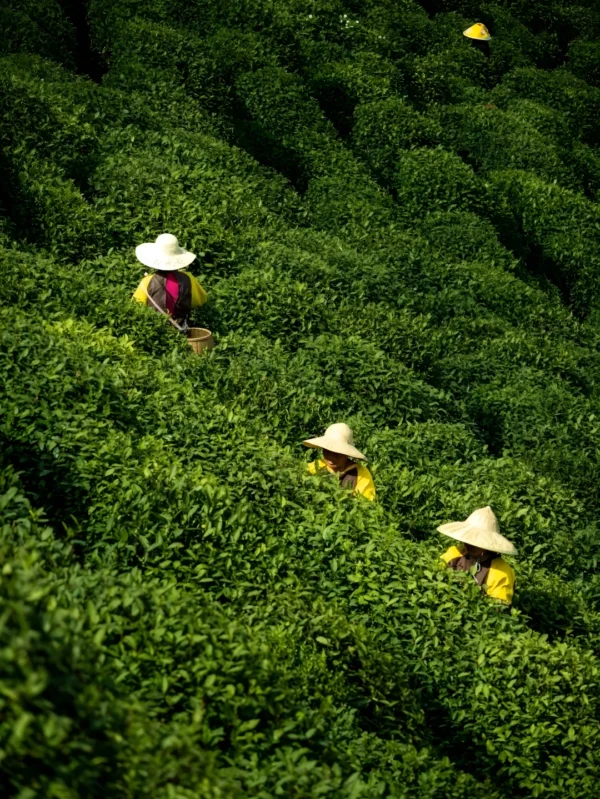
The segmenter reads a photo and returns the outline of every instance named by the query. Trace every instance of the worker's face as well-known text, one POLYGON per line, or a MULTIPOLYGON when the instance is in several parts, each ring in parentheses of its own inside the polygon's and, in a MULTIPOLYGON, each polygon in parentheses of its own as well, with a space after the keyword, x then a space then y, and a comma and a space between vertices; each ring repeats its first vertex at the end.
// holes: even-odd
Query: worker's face
POLYGON ((473 560, 482 560, 488 554, 489 554, 487 550, 469 544, 465 544, 466 554, 473 560))
POLYGON ((337 453, 324 449, 323 452, 323 457, 329 470, 335 472, 343 471, 350 463, 350 459, 345 455, 337 453))

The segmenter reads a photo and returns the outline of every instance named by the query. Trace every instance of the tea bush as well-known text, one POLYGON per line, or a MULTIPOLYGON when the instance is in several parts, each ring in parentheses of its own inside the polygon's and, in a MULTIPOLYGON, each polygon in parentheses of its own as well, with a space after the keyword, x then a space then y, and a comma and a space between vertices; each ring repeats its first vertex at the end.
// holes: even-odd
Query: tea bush
POLYGON ((398 158, 397 166, 392 182, 398 204, 406 216, 413 218, 428 212, 462 210, 482 211, 486 203, 484 188, 479 187, 474 171, 458 157, 440 148, 433 149, 420 148, 404 153, 398 158))
POLYGON ((499 172, 493 176, 493 186, 499 201, 500 224, 508 241, 521 239, 523 248, 533 250, 530 258, 536 270, 548 275, 570 299, 575 308, 582 313, 588 312, 595 302, 598 258, 600 253, 599 216, 597 206, 580 195, 546 182, 527 172, 499 172))
POLYGON ((598 56, 600 55, 597 42, 582 40, 576 40, 570 44, 568 58, 569 70, 578 77, 581 78, 591 85, 596 87, 600 86, 600 68, 598 65, 598 56))
POLYGON ((59 5, 51 0, 7 0, 0 11, 0 17, 4 34, 0 48, 0 55, 4 56, 13 53, 34 53, 64 65, 69 68, 74 68, 74 52, 76 48, 76 36, 72 23, 66 19, 59 5))
POLYGON ((600 89, 591 86, 565 69, 558 69, 549 71, 527 68, 517 69, 506 75, 501 85, 495 89, 494 97, 500 105, 516 97, 535 101, 547 105, 564 115, 570 127, 572 138, 581 138, 585 142, 597 146, 599 142, 598 111, 600 107, 600 89))
POLYGON ((599 16, 591 0, 569 7, 556 0, 481 5, 465 0, 396 0, 126 2, 28 3, 3 7, 6 35, 0 48, 0 594, 0 782, 5 794, 26 799, 92 797, 311 797, 429 799, 595 796, 599 763, 600 601, 597 486, 599 477, 598 92, 593 63, 599 16), (210 296, 192 320, 215 331, 216 349, 199 358, 161 316, 130 300, 144 271, 133 248, 167 230, 199 256, 191 268, 210 296), (517 549, 515 605, 503 611, 481 597, 471 578, 439 568, 439 526, 488 503, 517 549), (377 483, 375 503, 351 497, 334 480, 305 472, 315 453, 300 444, 336 420, 349 422, 377 483), (461 35, 476 18, 491 27, 489 58, 461 35))
POLYGON ((569 188, 580 188, 561 157, 561 151, 552 141, 547 139, 531 125, 529 112, 522 116, 510 111, 504 112, 492 104, 487 104, 480 107, 469 105, 452 106, 445 110, 440 121, 444 146, 461 154, 480 170, 524 168, 532 171, 549 182, 555 181, 569 188))
POLYGON ((356 106, 360 103, 384 99, 402 92, 404 82, 402 73, 393 65, 376 54, 366 53, 358 53, 352 61, 329 62, 320 67, 311 78, 310 85, 321 106, 340 134, 345 137, 352 129, 356 106))
POLYGON ((435 121, 413 109, 411 105, 400 99, 390 99, 377 102, 365 102, 357 106, 354 116, 355 123, 352 132, 353 145, 357 153, 366 161, 377 176, 389 184, 402 150, 418 147, 431 147, 438 143, 441 133, 435 121))

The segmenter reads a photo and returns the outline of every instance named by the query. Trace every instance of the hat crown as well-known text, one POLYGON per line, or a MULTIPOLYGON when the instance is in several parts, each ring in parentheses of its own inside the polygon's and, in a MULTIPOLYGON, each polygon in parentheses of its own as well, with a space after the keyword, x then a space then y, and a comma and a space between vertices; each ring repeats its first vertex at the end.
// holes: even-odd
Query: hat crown
POLYGON ((336 423, 331 425, 326 429, 325 434, 326 438, 334 439, 354 447, 354 439, 352 430, 346 423, 336 423))
POLYGON ((475 510, 464 522, 452 522, 444 524, 437 528, 439 532, 466 544, 480 547, 487 551, 506 554, 516 554, 517 550, 513 543, 500 534, 498 521, 490 506, 475 510))
POLYGON ((472 527, 476 529, 480 529, 500 534, 500 529, 498 521, 490 506, 488 506, 476 510, 467 518, 467 523, 472 527))
POLYGON ((142 243, 135 248, 136 256, 141 263, 151 268, 160 270, 171 271, 182 269, 191 264, 195 258, 195 254, 187 251, 180 246, 177 237, 169 233, 163 233, 157 237, 155 241, 142 243))
POLYGON ((156 247, 163 253, 166 255, 171 255, 178 254, 180 251, 178 240, 174 235, 166 233, 158 236, 155 243, 156 247))
POLYGON ((314 438, 308 439, 303 442, 305 446, 331 451, 353 458, 361 460, 366 460, 364 454, 357 449, 354 445, 353 431, 346 423, 336 423, 329 426, 326 430, 324 435, 314 438))
POLYGON ((464 31, 464 35, 470 38, 485 40, 490 39, 491 37, 487 28, 485 24, 481 23, 475 23, 464 31))

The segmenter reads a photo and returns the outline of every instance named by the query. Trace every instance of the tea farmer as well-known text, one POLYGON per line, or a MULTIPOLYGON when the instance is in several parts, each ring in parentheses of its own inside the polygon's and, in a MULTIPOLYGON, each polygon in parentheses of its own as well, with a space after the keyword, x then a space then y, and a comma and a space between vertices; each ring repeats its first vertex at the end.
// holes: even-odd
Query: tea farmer
POLYGON ((187 320, 191 310, 204 304, 207 299, 207 294, 195 278, 183 270, 195 260, 196 255, 180 247, 177 239, 174 235, 166 233, 158 236, 155 242, 141 244, 136 249, 136 256, 141 263, 155 270, 155 274, 146 274, 133 295, 134 300, 147 305, 168 316, 183 333, 187 328, 187 320))
POLYGON ((375 487, 371 474, 365 465, 356 461, 366 461, 365 456, 354 446, 353 433, 350 427, 342 422, 328 426, 323 436, 302 441, 304 445, 311 448, 322 449, 322 458, 312 462, 308 466, 309 473, 314 474, 321 472, 329 473, 338 477, 342 487, 352 490, 354 494, 359 494, 370 500, 375 500, 375 487))
POLYGON ((490 55, 489 42, 492 38, 486 26, 482 23, 476 23, 463 31, 463 35, 471 40, 471 43, 478 49, 480 49, 488 58, 490 55))
POLYGON ((487 595, 508 605, 512 602, 515 578, 513 569, 501 556, 505 554, 516 554, 517 550, 511 542, 500 534, 498 520, 490 507, 486 506, 473 512, 466 521, 444 524, 437 528, 439 532, 460 542, 458 546, 451 546, 441 557, 448 567, 457 571, 471 572, 476 582, 487 595))

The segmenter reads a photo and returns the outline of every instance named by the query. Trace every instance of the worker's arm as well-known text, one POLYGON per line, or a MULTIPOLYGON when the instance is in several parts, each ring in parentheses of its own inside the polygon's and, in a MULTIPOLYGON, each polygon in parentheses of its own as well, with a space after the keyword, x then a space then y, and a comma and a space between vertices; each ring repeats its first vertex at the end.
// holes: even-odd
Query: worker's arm
POLYGON ((505 604, 510 605, 512 601, 514 592, 514 573, 511 567, 503 561, 497 566, 490 569, 486 583, 486 592, 488 596, 505 604))
POLYGON ((462 557, 464 553, 459 547, 455 546, 451 546, 447 551, 440 555, 440 559, 446 564, 453 559, 462 557))
POLYGON ((201 306, 207 302, 207 295, 205 291, 194 276, 188 273, 191 281, 191 301, 192 309, 201 306))
POLYGON ((373 501, 375 498, 376 493, 375 486, 371 473, 365 466, 360 465, 358 477, 356 485, 355 492, 363 496, 368 500, 373 501))
POLYGON ((146 274, 137 288, 132 297, 132 299, 143 304, 148 304, 148 299, 147 294, 148 286, 153 276, 152 274, 146 274))
POLYGON ((319 460, 309 462, 307 466, 307 470, 309 474, 315 474, 325 468, 325 464, 323 460, 319 459, 319 460))

